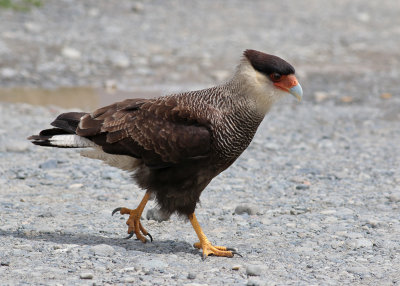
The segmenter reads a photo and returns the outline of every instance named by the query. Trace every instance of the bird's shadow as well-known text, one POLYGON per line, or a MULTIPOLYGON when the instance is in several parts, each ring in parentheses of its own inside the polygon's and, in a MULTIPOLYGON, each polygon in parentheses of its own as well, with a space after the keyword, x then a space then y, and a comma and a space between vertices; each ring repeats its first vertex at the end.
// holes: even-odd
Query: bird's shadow
POLYGON ((72 244, 85 246, 86 245, 91 245, 106 244, 106 245, 122 247, 128 251, 135 251, 147 253, 166 254, 179 253, 198 254, 198 250, 193 248, 187 241, 176 241, 170 240, 147 242, 145 244, 137 240, 131 239, 118 238, 78 233, 68 233, 46 232, 37 232, 30 234, 19 231, 6 231, 0 229, 0 236, 20 238, 29 240, 42 241, 48 241, 60 244, 72 244))

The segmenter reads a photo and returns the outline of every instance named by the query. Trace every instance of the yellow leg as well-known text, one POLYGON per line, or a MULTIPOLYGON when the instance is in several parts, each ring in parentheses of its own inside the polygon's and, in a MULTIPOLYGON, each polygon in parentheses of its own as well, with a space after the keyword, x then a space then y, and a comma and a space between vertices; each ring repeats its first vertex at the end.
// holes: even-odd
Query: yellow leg
POLYGON ((205 258, 209 255, 212 255, 228 257, 233 257, 237 252, 226 247, 222 246, 213 246, 209 241, 203 232, 198 222, 194 213, 193 213, 188 216, 191 223, 200 241, 194 244, 194 247, 198 248, 203 250, 203 258, 205 258))
POLYGON ((118 210, 122 215, 126 214, 130 215, 126 223, 128 226, 128 231, 129 237, 128 235, 127 239, 130 238, 135 234, 137 238, 137 239, 141 240, 144 244, 147 240, 143 235, 149 236, 152 242, 152 237, 141 224, 140 219, 144 209, 149 199, 150 195, 150 193, 146 192, 146 193, 142 200, 136 209, 129 209, 124 207, 116 208, 112 213, 113 216, 118 210))

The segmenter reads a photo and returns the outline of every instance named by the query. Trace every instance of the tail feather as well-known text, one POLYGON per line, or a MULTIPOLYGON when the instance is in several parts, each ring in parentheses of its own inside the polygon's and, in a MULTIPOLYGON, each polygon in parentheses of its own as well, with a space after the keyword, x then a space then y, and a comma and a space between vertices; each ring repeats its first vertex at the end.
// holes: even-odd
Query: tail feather
POLYGON ((80 112, 69 112, 67 113, 63 113, 58 116, 51 124, 53 126, 61 129, 69 133, 74 134, 76 133, 76 130, 80 121, 81 117, 82 117, 88 113, 80 112))
POLYGON ((93 147, 98 146, 90 140, 84 137, 79 136, 74 133, 77 128, 81 117, 87 113, 77 112, 70 112, 68 113, 64 113, 58 116, 51 124, 53 126, 57 128, 52 128, 43 130, 37 135, 33 135, 27 138, 27 139, 32 141, 33 144, 43 146, 63 148, 80 148, 93 147))

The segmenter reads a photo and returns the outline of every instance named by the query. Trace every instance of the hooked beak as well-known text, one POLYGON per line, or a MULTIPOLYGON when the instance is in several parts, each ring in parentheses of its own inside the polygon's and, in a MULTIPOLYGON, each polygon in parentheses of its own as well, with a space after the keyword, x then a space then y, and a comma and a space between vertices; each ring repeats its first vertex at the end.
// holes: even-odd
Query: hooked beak
POLYGON ((296 85, 289 89, 289 93, 296 97, 298 100, 299 101, 303 100, 302 99, 303 91, 301 86, 298 82, 297 85, 296 85))

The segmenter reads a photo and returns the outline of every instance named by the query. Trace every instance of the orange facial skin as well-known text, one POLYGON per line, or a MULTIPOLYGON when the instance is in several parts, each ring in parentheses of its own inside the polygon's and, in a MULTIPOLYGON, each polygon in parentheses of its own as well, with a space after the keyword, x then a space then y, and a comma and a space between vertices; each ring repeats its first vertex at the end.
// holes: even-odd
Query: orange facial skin
POLYGON ((288 75, 281 75, 279 79, 273 77, 273 75, 271 75, 271 79, 273 80, 275 86, 287 92, 289 92, 290 89, 298 84, 297 78, 292 74, 288 75))

